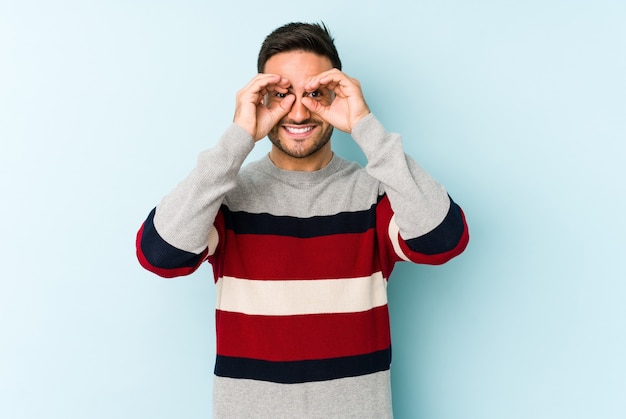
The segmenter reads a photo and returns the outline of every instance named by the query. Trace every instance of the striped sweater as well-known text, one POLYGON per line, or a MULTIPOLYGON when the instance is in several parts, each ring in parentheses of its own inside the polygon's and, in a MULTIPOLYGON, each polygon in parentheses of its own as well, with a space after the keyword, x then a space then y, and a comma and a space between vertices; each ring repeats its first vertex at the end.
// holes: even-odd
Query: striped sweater
POLYGON ((213 404, 214 418, 392 418, 390 383, 391 344, 386 285, 395 263, 401 261, 438 265, 463 252, 469 238, 462 210, 450 199, 444 188, 403 152, 400 136, 386 132, 373 114, 356 124, 352 134, 369 161, 365 168, 335 156, 325 168, 314 172, 283 171, 272 164, 268 157, 242 167, 255 142, 243 129, 233 123, 215 147, 200 154, 196 168, 152 210, 137 236, 137 256, 143 267, 165 278, 191 274, 206 260, 211 263, 217 288, 216 321, 217 340, 213 404))

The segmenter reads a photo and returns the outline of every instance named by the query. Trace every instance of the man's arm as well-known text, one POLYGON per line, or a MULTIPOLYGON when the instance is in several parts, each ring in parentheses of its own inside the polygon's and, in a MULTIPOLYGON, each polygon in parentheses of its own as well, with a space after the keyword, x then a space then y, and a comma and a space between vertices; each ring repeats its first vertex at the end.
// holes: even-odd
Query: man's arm
POLYGON ((352 132, 352 136, 362 149, 368 160, 366 168, 369 174, 381 182, 383 191, 390 204, 389 236, 395 252, 399 258, 419 263, 441 264, 460 254, 468 244, 469 236, 466 222, 462 210, 449 196, 444 188, 411 158, 404 153, 400 135, 392 133, 387 133, 377 119, 371 114, 359 121, 352 132))
POLYGON ((214 252, 219 242, 219 234, 214 224, 224 197, 236 184, 236 178, 245 159, 254 147, 255 142, 266 136, 270 129, 287 113, 295 98, 291 95, 280 102, 264 103, 264 95, 274 92, 286 93, 289 82, 278 75, 259 74, 237 93, 235 114, 233 122, 215 147, 201 153, 196 166, 188 176, 152 210, 137 234, 136 247, 138 260, 145 269, 164 277, 172 277, 190 274, 197 269, 204 260, 214 252))
POLYGON ((201 153, 196 166, 188 176, 180 183, 153 209, 140 229, 137 236, 137 257, 143 267, 162 277, 172 277, 190 274, 214 251, 217 244, 217 232, 213 225, 224 196, 236 185, 236 177, 246 157, 253 148, 254 142, 247 131, 233 123, 227 130, 215 147, 201 153))
MULTIPOLYGON (((335 98, 331 104, 326 106, 312 100, 303 101, 307 107, 337 128, 351 134, 364 152, 368 160, 366 168, 369 174, 381 182, 385 197, 389 202, 389 237, 396 255, 401 259, 422 263, 441 264, 462 252, 466 247, 469 237, 467 227, 463 213, 459 206, 451 200, 444 188, 413 160, 404 153, 399 135, 387 133, 381 124, 371 113, 365 101, 360 84, 357 80, 336 69, 333 69, 311 78, 306 87, 307 91, 313 91, 323 86, 335 92, 335 98)), ((385 208, 384 201, 380 208, 385 208)))

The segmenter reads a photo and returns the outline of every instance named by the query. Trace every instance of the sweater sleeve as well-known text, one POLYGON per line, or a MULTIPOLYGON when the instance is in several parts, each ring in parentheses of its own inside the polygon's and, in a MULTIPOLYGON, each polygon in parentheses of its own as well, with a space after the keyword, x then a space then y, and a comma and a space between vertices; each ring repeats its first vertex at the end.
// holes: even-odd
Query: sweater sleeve
POLYGON ((215 147, 200 153, 196 166, 187 177, 174 188, 150 213, 137 234, 136 247, 138 260, 145 269, 164 277, 172 277, 190 274, 197 269, 204 260, 214 252, 219 240, 219 232, 214 224, 220 207, 226 193, 235 187, 237 175, 245 159, 254 147, 254 140, 245 130, 236 124, 232 124, 223 135, 215 147))
POLYGON ((401 138, 398 134, 388 133, 374 115, 370 114, 361 120, 353 129, 352 136, 362 149, 368 160, 366 171, 381 183, 381 194, 389 201, 391 209, 388 229, 390 241, 397 256, 401 259, 418 263, 441 264, 463 252, 468 242, 469 236, 466 221, 462 210, 449 196, 444 188, 411 158, 404 153, 401 138))

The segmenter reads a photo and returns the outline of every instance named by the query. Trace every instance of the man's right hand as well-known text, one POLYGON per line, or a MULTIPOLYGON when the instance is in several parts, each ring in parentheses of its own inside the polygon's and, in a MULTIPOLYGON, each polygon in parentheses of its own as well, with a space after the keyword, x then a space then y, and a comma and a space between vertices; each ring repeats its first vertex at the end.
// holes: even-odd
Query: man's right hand
POLYGON ((237 93, 236 100, 236 108, 233 122, 239 125, 243 128, 257 141, 266 136, 271 130, 290 110, 295 100, 294 94, 288 94, 289 81, 279 75, 273 74, 258 74, 242 89, 237 93), (286 95, 281 101, 270 101, 266 104, 265 95, 277 95, 286 95))

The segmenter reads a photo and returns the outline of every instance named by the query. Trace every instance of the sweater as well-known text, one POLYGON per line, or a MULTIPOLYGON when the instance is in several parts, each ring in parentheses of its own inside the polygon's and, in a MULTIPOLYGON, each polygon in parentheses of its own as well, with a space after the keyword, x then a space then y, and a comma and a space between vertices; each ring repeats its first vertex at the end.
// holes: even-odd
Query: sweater
POLYGON ((395 263, 402 261, 439 265, 462 253, 469 239, 465 216, 443 187, 403 152, 400 135, 387 132, 371 113, 355 126, 351 135, 367 155, 368 163, 365 168, 334 155, 329 165, 315 172, 284 171, 273 165, 268 157, 243 166, 244 161, 254 145, 252 137, 240 127, 232 123, 215 147, 201 153, 193 171, 153 209, 137 234, 137 257, 144 268, 166 278, 191 274, 206 260, 212 265, 217 291, 216 314, 216 354, 213 403, 214 418, 392 418, 390 381, 391 341, 386 286, 395 263))

